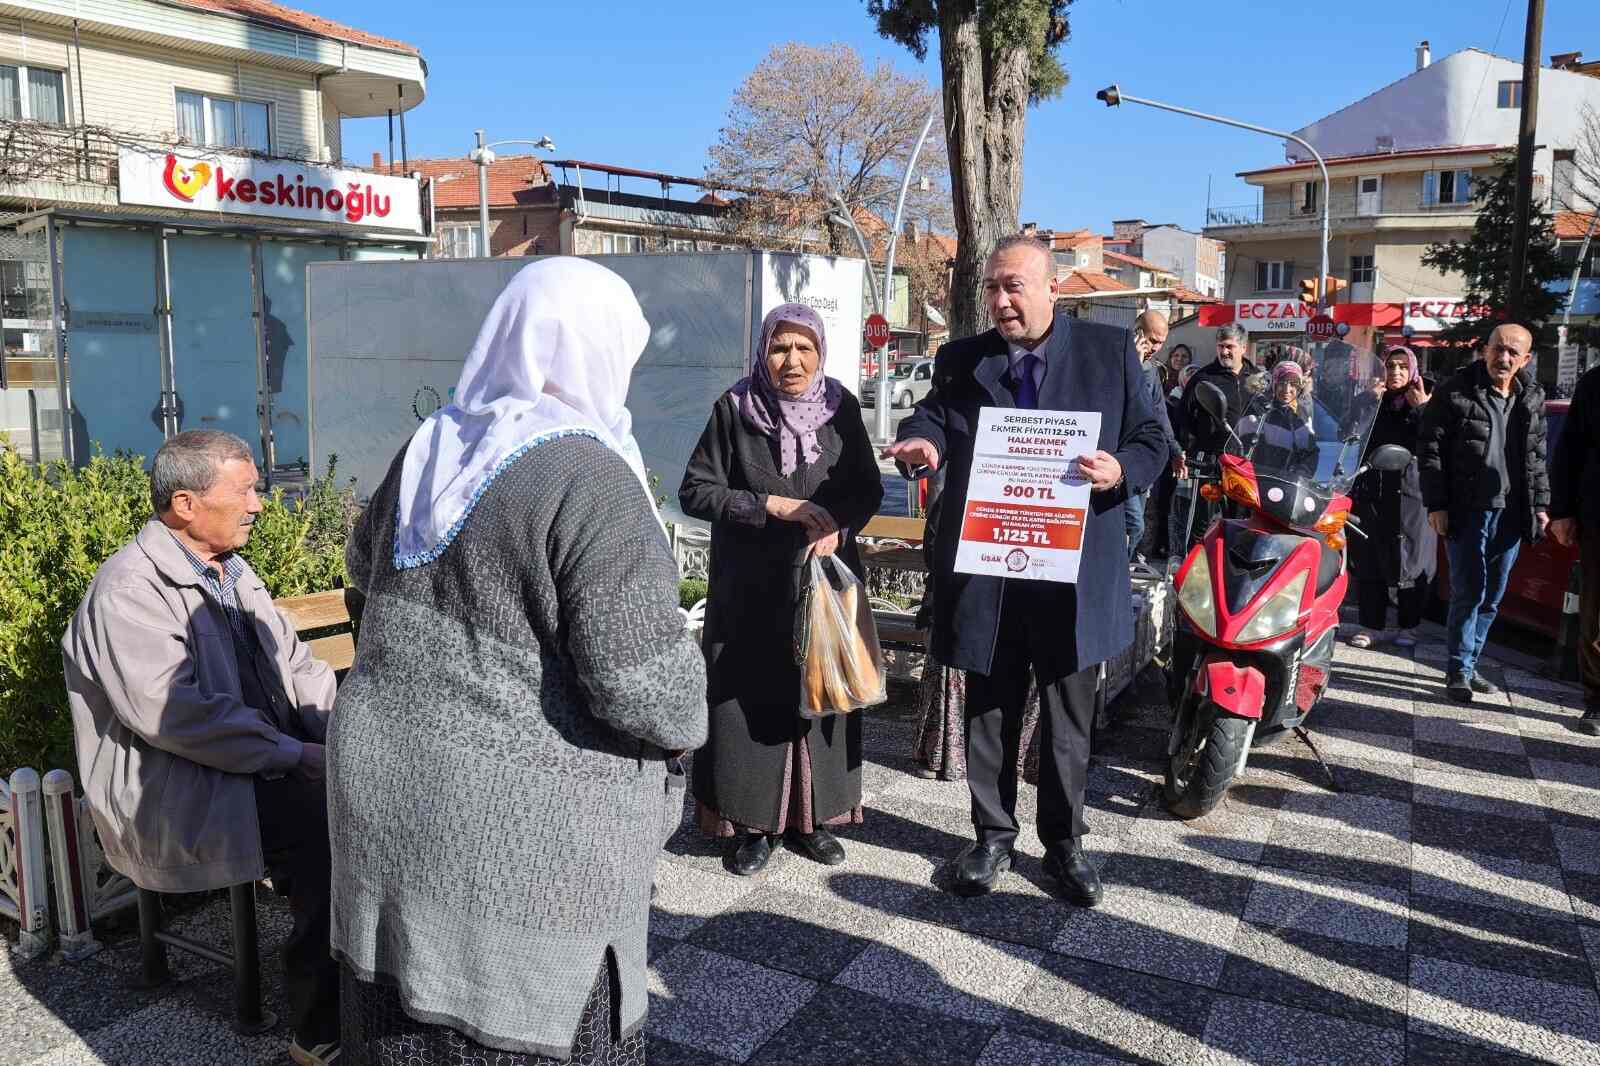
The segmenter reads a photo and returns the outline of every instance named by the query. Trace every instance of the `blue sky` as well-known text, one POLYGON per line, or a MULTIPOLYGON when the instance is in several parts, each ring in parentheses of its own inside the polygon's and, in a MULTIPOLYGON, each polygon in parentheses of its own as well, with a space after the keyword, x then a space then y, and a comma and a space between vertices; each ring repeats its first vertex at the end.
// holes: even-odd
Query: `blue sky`
MULTIPOLYGON (((1469 46, 1520 58, 1527 0, 1345 0, 1340 5, 1178 0, 1079 0, 1072 10, 1073 35, 1060 54, 1073 79, 1061 97, 1030 111, 1026 132, 1023 219, 1049 227, 1109 230, 1111 219, 1130 217, 1200 226, 1208 197, 1220 206, 1254 199, 1235 172, 1282 161, 1280 141, 1139 107, 1105 108, 1093 93, 1113 81, 1135 94, 1285 129, 1296 129, 1410 72, 1416 42, 1430 39, 1435 58, 1469 46)), ((486 0, 293 0, 326 17, 418 45, 431 68, 427 100, 406 117, 411 155, 463 155, 480 125, 494 138, 554 138, 560 156, 688 175, 701 174, 735 88, 774 43, 792 39, 814 44, 846 41, 872 62, 885 57, 903 72, 937 81, 936 45, 925 64, 875 33, 861 0, 702 2, 509 3, 486 0)), ((1593 0, 1548 0, 1542 54, 1578 50, 1600 59, 1600 4, 1593 0)), ((386 149, 387 126, 380 118, 345 122, 345 156, 358 162, 386 149)))

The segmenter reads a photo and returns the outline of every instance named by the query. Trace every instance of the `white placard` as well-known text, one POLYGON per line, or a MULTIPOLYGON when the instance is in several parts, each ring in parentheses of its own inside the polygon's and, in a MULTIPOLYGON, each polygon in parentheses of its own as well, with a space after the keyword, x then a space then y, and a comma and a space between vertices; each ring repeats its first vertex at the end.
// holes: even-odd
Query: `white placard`
POLYGON ((985 408, 981 412, 955 565, 956 571, 1021 579, 1076 583, 1089 505, 1090 482, 1080 474, 1076 460, 1097 451, 1101 413, 1087 412, 985 408))
POLYGON ((1426 333, 1440 332, 1468 317, 1485 317, 1488 309, 1474 308, 1459 297, 1435 297, 1408 298, 1404 303, 1403 326, 1411 328, 1413 332, 1426 333))
POLYGON ((118 173, 119 200, 123 204, 308 221, 412 233, 422 233, 419 187, 416 180, 345 169, 228 155, 180 152, 154 153, 125 146, 119 150, 118 173))
POLYGON ((1308 321, 1316 312, 1314 307, 1302 303, 1297 298, 1236 300, 1235 313, 1235 322, 1251 332, 1269 332, 1298 333, 1303 332, 1308 321))

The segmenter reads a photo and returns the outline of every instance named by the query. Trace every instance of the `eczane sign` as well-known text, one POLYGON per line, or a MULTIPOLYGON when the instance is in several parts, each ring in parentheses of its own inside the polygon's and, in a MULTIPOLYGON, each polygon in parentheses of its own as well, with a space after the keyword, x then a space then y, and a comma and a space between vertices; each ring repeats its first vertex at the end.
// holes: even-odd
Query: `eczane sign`
POLYGON ((1404 304, 1403 325, 1409 327, 1415 332, 1439 332, 1469 317, 1477 318, 1488 314, 1486 309, 1472 307, 1460 297, 1421 297, 1407 299, 1404 304))
POLYGON ((1299 333, 1304 332, 1307 322, 1316 313, 1314 307, 1304 304, 1293 298, 1277 299, 1236 300, 1234 321, 1250 332, 1299 333))
POLYGON ((133 205, 287 219, 413 233, 422 232, 419 188, 415 180, 352 170, 238 156, 147 151, 125 147, 119 150, 118 190, 120 202, 133 205))

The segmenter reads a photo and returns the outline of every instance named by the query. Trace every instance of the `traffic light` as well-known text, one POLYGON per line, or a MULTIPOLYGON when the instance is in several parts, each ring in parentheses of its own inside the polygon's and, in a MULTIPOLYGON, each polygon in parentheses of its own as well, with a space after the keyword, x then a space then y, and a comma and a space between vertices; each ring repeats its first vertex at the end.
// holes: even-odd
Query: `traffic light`
POLYGON ((1301 303, 1314 306, 1319 304, 1319 278, 1305 278, 1300 281, 1300 299, 1301 303))
POLYGON ((1325 280, 1325 290, 1329 304, 1338 302, 1338 295, 1340 291, 1348 287, 1348 282, 1332 276, 1328 276, 1325 280))

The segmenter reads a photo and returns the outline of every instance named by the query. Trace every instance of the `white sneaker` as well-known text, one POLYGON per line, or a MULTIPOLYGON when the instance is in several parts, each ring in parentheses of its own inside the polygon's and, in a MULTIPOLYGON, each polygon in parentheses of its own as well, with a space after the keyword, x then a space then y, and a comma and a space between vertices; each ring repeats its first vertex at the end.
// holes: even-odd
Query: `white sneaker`
POLYGON ((1416 647, 1418 643, 1415 629, 1399 629, 1392 642, 1396 647, 1404 649, 1410 649, 1416 647))
POLYGON ((1373 634, 1365 630, 1361 630, 1351 637, 1349 642, 1351 646, 1360 649, 1370 648, 1374 642, 1374 638, 1373 634))

